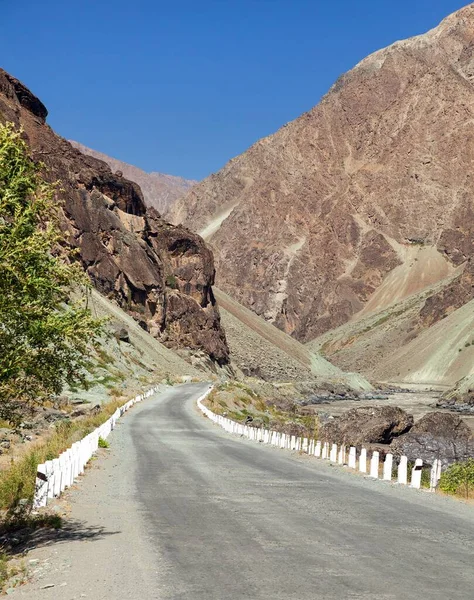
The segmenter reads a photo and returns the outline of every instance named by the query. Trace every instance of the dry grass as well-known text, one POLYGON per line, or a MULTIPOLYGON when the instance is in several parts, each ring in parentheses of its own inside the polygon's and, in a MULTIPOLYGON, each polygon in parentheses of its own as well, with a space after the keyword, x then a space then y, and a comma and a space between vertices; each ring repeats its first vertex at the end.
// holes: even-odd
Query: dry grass
POLYGON ((12 460, 9 467, 0 473, 0 510, 10 512, 15 510, 20 500, 25 499, 28 505, 32 503, 35 487, 37 465, 57 457, 75 442, 81 439, 103 423, 123 404, 123 400, 116 399, 104 405, 98 413, 72 421, 64 421, 56 425, 55 429, 47 439, 38 443, 16 460, 12 460))
POLYGON ((216 414, 225 415, 236 422, 245 422, 249 416, 253 418, 253 426, 261 426, 293 435, 296 435, 313 438, 317 436, 319 424, 317 415, 304 413, 303 408, 296 403, 288 400, 283 401, 270 397, 264 397, 254 390, 252 386, 233 381, 217 386, 205 400, 205 404, 216 414))

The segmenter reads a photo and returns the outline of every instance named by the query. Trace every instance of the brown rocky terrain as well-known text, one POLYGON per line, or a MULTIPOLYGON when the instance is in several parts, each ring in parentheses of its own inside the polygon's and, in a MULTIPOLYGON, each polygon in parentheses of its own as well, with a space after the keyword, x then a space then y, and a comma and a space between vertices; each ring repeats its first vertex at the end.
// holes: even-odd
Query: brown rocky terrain
POLYGON ((85 270, 98 291, 128 311, 143 328, 171 348, 183 348, 207 355, 217 364, 222 365, 228 362, 228 350, 212 288, 214 281, 214 266, 212 254, 201 238, 182 227, 177 227, 165 222, 154 209, 146 209, 140 187, 112 171, 104 162, 83 154, 53 132, 46 123, 47 109, 21 82, 0 69, 0 118, 22 126, 34 158, 44 163, 48 179, 59 180, 58 197, 64 202, 61 210, 62 222, 70 247, 76 248, 85 270))
POLYGON ((71 145, 79 150, 84 154, 94 157, 108 164, 111 169, 114 173, 119 172, 126 178, 138 184, 141 188, 146 205, 154 208, 161 214, 165 212, 173 202, 189 190, 197 181, 185 179, 181 177, 173 176, 156 172, 147 172, 137 167, 114 158, 110 157, 103 153, 92 149, 76 141, 70 140, 71 145))
MULTIPOLYGON (((444 19, 438 27, 427 33, 395 44, 371 55, 342 77, 316 107, 231 161, 218 173, 198 184, 172 206, 167 216, 202 233, 214 249, 219 287, 239 302, 298 339, 306 342, 333 328, 396 307, 398 303, 431 289, 434 293, 426 295, 397 334, 393 347, 410 343, 427 329, 446 320, 474 297, 471 272, 474 181, 471 168, 474 155, 474 5, 470 5, 444 19)), ((389 354, 380 340, 380 353, 390 359, 389 354)), ((355 361, 341 365, 351 369, 355 361)))

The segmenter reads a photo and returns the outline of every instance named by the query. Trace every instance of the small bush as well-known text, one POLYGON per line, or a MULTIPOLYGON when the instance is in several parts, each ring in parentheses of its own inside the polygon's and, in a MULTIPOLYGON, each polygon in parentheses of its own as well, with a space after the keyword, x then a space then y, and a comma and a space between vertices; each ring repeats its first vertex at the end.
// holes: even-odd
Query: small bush
POLYGON ((439 484, 439 489, 444 492, 450 494, 461 495, 467 498, 474 492, 474 459, 468 459, 468 460, 452 464, 446 471, 442 473, 439 484))
POLYGON ((99 448, 109 448, 110 446, 109 442, 103 438, 99 436, 98 444, 99 448))
POLYGON ((171 288, 172 289, 177 289, 178 287, 178 285, 176 277, 173 275, 168 275, 166 278, 166 286, 171 288))

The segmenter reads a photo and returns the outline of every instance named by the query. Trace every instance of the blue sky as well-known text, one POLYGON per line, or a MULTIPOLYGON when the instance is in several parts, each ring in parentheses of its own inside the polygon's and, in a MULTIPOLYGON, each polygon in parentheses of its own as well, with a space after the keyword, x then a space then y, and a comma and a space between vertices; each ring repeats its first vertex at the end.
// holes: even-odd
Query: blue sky
POLYGON ((450 13, 465 5, 466 1, 444 0, 172 0, 82 0, 78 2, 63 0, 2 0, 1 66, 20 79, 40 97, 50 111, 48 122, 58 133, 149 171, 153 170, 198 179, 218 170, 231 158, 315 105, 337 77, 370 53, 399 39, 427 31, 450 13))

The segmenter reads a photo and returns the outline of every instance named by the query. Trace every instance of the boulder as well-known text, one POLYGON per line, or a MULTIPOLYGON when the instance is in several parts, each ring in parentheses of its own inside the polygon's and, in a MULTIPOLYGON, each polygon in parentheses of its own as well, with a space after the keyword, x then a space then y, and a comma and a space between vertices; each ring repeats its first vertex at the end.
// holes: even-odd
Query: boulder
POLYGON ((391 406, 378 406, 374 407, 363 407, 351 409, 337 418, 324 424, 321 429, 321 439, 335 443, 358 446, 365 444, 376 443, 388 444, 395 438, 407 432, 413 425, 413 417, 400 408, 391 406))
POLYGON ((458 415, 436 411, 425 415, 413 426, 409 432, 395 440, 391 445, 392 452, 395 456, 406 455, 411 462, 418 458, 422 459, 424 464, 431 465, 435 459, 440 459, 443 466, 472 457, 474 457, 474 441, 470 428, 458 415))
POLYGON ((125 342, 126 343, 130 343, 130 338, 128 329, 126 327, 119 324, 112 324, 111 326, 113 333, 114 337, 119 341, 125 342))

